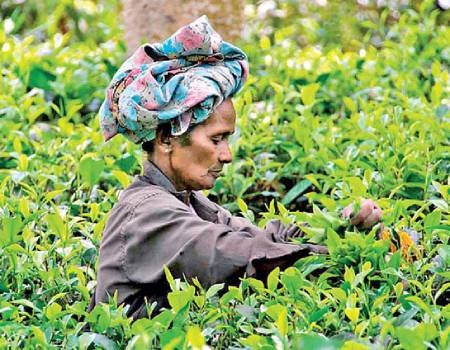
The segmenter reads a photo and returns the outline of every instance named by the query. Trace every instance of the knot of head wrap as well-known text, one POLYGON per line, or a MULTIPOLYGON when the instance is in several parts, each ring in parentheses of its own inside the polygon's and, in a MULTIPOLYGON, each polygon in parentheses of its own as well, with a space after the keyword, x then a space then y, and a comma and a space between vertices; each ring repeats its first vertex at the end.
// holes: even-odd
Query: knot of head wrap
POLYGON ((206 16, 202 16, 192 23, 180 29, 163 43, 145 44, 139 47, 130 58, 126 60, 115 74, 107 89, 105 99, 100 109, 100 121, 106 142, 118 133, 122 134, 135 143, 139 143, 154 140, 158 124, 170 123, 172 135, 182 135, 191 125, 203 122, 220 103, 240 90, 248 76, 248 63, 245 52, 223 40, 219 34, 213 30, 206 16))

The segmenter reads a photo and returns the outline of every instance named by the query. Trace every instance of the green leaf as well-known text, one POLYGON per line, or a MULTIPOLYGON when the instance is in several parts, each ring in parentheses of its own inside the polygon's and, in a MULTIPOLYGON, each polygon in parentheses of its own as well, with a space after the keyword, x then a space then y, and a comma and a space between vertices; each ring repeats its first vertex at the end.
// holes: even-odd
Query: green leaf
POLYGON ((66 188, 62 188, 64 189, 60 189, 48 192, 47 194, 46 192, 45 198, 47 201, 51 201, 52 200, 57 196, 66 191, 66 188))
POLYGON ((292 294, 297 294, 300 288, 304 286, 306 284, 305 279, 297 268, 293 267, 288 267, 282 274, 280 280, 284 287, 292 294))
POLYGON ((304 175, 305 179, 310 180, 313 185, 319 189, 323 188, 322 187, 317 179, 318 179, 317 175, 313 174, 306 174, 308 175, 304 175))
POLYGON ((89 345, 93 344, 105 350, 118 350, 119 348, 114 341, 104 335, 96 333, 88 332, 82 334, 79 338, 79 345, 81 349, 88 349, 89 345))
POLYGON ((401 259, 401 251, 399 250, 392 254, 392 255, 389 260, 388 266, 393 268, 397 271, 400 267, 401 259))
POLYGON ((193 286, 189 286, 186 290, 180 291, 174 291, 167 294, 169 304, 175 312, 181 311, 180 310, 194 299, 195 289, 193 286))
POLYGON ((278 316, 285 308, 286 307, 280 304, 275 304, 267 307, 267 310, 264 312, 274 321, 278 319, 278 316))
POLYGON ((47 318, 48 318, 50 322, 54 322, 55 319, 61 314, 62 308, 58 303, 54 302, 45 308, 45 314, 47 318))
POLYGON ((246 214, 248 210, 248 207, 244 200, 240 199, 242 198, 237 198, 237 203, 240 210, 243 214, 246 214))
POLYGON ((288 325, 287 312, 287 308, 285 307, 283 307, 280 311, 278 315, 277 319, 275 322, 275 324, 279 331, 282 336, 286 336, 288 331, 288 325))
POLYGON ((436 209, 431 213, 427 215, 424 221, 424 228, 425 232, 430 233, 432 232, 432 227, 438 226, 440 224, 442 215, 440 210, 436 209))
POLYGON ((231 286, 228 286, 229 290, 220 298, 220 302, 223 304, 227 304, 228 303, 233 299, 242 300, 241 291, 239 288, 231 286))
POLYGON ((255 291, 262 292, 264 289, 264 283, 261 281, 257 279, 253 278, 248 278, 247 281, 250 287, 251 286, 255 291))
POLYGON ((436 338, 439 334, 439 332, 436 327, 433 323, 429 323, 423 322, 416 326, 415 329, 416 334, 419 334, 421 338, 425 340, 426 341, 430 341, 436 338))
POLYGON ((306 191, 311 185, 311 181, 304 179, 298 183, 288 191, 284 197, 281 202, 285 206, 289 204, 300 195, 306 191))
POLYGON ((223 283, 219 284, 215 284, 209 288, 205 295, 207 299, 211 298, 212 297, 218 293, 218 292, 224 288, 225 284, 223 283))
POLYGON ((164 310, 153 318, 153 321, 161 326, 166 329, 169 327, 175 316, 175 314, 170 310, 164 310))
POLYGON ((84 182, 90 187, 94 186, 100 178, 101 174, 105 167, 105 163, 104 160, 95 158, 90 154, 84 156, 81 160, 79 164, 79 172, 84 182))
POLYGON ((19 300, 14 300, 10 302, 13 304, 22 305, 32 309, 39 314, 42 310, 38 307, 31 301, 26 299, 17 299, 19 300))
POLYGON ((260 38, 260 48, 264 50, 270 49, 271 45, 270 37, 264 36, 260 38))
POLYGON ((111 316, 109 310, 105 307, 106 306, 101 304, 97 304, 94 308, 89 314, 87 318, 87 321, 91 323, 96 331, 101 332, 99 333, 103 332, 110 326, 111 322, 111 316))
POLYGON ((236 310, 241 316, 245 318, 249 321, 251 322, 256 321, 258 312, 255 308, 249 305, 243 304, 236 306, 236 310))
MULTIPOLYGON (((397 327, 405 324, 413 318, 415 317, 419 310, 417 307, 414 306, 407 310, 399 316, 394 320, 393 325, 397 327)), ((400 283, 399 283, 400 285, 402 284, 400 283)))
POLYGON ((47 348, 48 346, 48 342, 44 332, 38 327, 36 326, 31 326, 33 333, 38 344, 39 344, 44 347, 42 348, 47 348))
POLYGON ((315 101, 315 97, 316 93, 320 87, 321 86, 317 83, 313 83, 302 88, 301 91, 301 98, 305 106, 309 106, 313 105, 315 101))
POLYGON ((206 298, 204 295, 197 295, 199 296, 195 296, 194 299, 195 304, 201 309, 203 308, 205 304, 206 298))
POLYGON ((443 89, 441 85, 437 83, 433 86, 433 87, 431 91, 431 101, 432 101, 434 105, 438 105, 440 103, 441 97, 443 93, 443 89))
POLYGON ((22 144, 19 137, 15 137, 13 141, 13 148, 16 153, 22 153, 22 144))
MULTIPOLYGON (((154 337, 153 335, 145 334, 146 333, 143 333, 136 335, 128 342, 126 347, 125 350, 147 350, 151 348, 151 344, 154 337)), ((162 339, 161 341, 161 347, 162 345, 162 339)))
POLYGON ((279 275, 280 273, 280 269, 281 268, 277 267, 275 269, 270 272, 267 278, 267 285, 269 290, 273 291, 277 288, 279 275))
POLYGON ((324 211, 326 210, 321 210, 315 205, 313 205, 313 208, 314 218, 318 220, 323 227, 330 228, 329 225, 333 229, 337 229, 341 226, 345 224, 347 222, 343 219, 340 219, 337 214, 338 213, 332 213, 324 211))
POLYGON ((329 310, 329 307, 327 306, 324 307, 316 311, 309 315, 309 317, 308 322, 311 323, 319 321, 329 310))
POLYGON ((30 87, 34 87, 42 89, 47 91, 51 91, 52 90, 51 86, 49 82, 55 81, 57 77, 40 66, 35 64, 30 67, 31 68, 29 76, 28 85, 30 87))
POLYGON ((439 61, 434 61, 432 65, 431 66, 431 71, 434 78, 438 78, 440 76, 441 70, 441 65, 439 61))
POLYGON ((164 267, 163 267, 166 279, 169 284, 170 287, 172 291, 174 291, 176 290, 176 286, 175 281, 169 269, 165 264, 164 267))
POLYGON ((189 327, 189 328, 187 332, 187 343, 193 347, 193 349, 202 349, 202 347, 206 344, 204 336, 202 334, 201 329, 197 326, 196 325, 189 327))
POLYGON ((45 218, 45 222, 46 220, 49 229, 57 235, 64 241, 67 240, 68 236, 68 229, 62 218, 59 214, 60 213, 55 213, 51 214, 47 214, 45 218))
POLYGON ((345 342, 345 343, 340 350, 371 350, 372 348, 366 345, 358 343, 355 341, 350 340, 350 341, 345 342))
POLYGON ((252 334, 246 338, 242 339, 239 340, 242 345, 249 347, 252 349, 261 349, 261 348, 266 342, 265 338, 259 335, 252 334))
POLYGON ((396 327, 395 333, 399 340, 403 348, 408 349, 419 349, 417 350, 428 349, 424 342, 429 341, 437 337, 438 333, 435 326, 430 323, 422 323, 413 328, 396 327))
POLYGON ((78 112, 84 105, 82 102, 81 104, 79 100, 70 100, 67 107, 66 116, 68 118, 70 118, 74 116, 76 112, 78 112))
POLYGON ((367 195, 367 189, 360 177, 349 177, 345 179, 347 183, 351 192, 352 196, 359 197, 366 197, 367 195))
POLYGON ((137 160, 135 156, 129 154, 125 154, 119 159, 115 161, 114 165, 119 167, 121 170, 127 174, 130 174, 133 168, 137 162, 137 160))
POLYGON ((2 224, 3 228, 0 235, 0 247, 4 247, 8 245, 12 244, 20 240, 18 233, 22 230, 23 226, 22 220, 18 217, 4 217, 2 220, 2 224))
POLYGON ((349 318, 352 323, 356 324, 359 318, 359 314, 360 310, 359 308, 354 308, 355 307, 351 308, 346 308, 345 311, 346 316, 349 318))
MULTIPOLYGON (((182 328, 178 327, 174 327, 170 329, 169 329, 161 334, 160 339, 160 343, 161 349, 166 350, 173 350, 178 349, 178 346, 182 344, 182 343, 186 338, 186 334, 182 328)), ((147 350, 152 346, 148 346, 144 349, 147 350)))
POLYGON ((425 311, 431 318, 434 314, 429 305, 428 305, 420 298, 416 296, 410 296, 406 297, 406 301, 407 300, 414 303, 418 306, 424 311, 425 311))
POLYGON ((345 266, 344 280, 352 284, 355 278, 355 273, 352 267, 349 267, 345 266))
POLYGON ((438 253, 439 255, 445 263, 446 264, 450 265, 450 246, 446 245, 444 245, 438 249, 438 253))
POLYGON ((357 110, 356 103, 350 98, 345 96, 344 98, 343 96, 343 101, 345 105, 350 111, 350 112, 355 113, 357 110))
POLYGON ((338 234, 333 230, 329 228, 327 228, 326 233, 327 238, 326 240, 326 244, 330 254, 333 255, 337 248, 341 246, 341 240, 338 234))
POLYGON ((339 340, 331 340, 322 335, 314 334, 300 334, 294 336, 292 342, 292 349, 303 349, 326 350, 339 350, 341 347, 343 342, 339 340))
POLYGON ((361 271, 366 274, 370 272, 372 268, 372 265, 370 261, 368 261, 364 263, 362 267, 361 271))
POLYGON ((128 174, 122 171, 118 170, 113 170, 112 173, 114 177, 118 180, 122 187, 123 188, 124 188, 128 187, 131 182, 128 174))

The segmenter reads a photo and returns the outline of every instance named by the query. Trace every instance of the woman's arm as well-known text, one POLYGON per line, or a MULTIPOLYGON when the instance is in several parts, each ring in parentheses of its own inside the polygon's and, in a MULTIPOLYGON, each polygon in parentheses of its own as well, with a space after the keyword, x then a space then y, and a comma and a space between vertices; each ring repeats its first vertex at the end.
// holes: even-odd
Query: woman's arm
MULTIPOLYGON (((311 250, 310 245, 301 245, 273 242, 270 232, 261 231, 254 226, 243 223, 238 226, 208 222, 193 214, 186 206, 171 195, 161 191, 149 197, 132 207, 128 206, 129 213, 122 216, 123 220, 119 226, 106 228, 105 235, 115 235, 120 242, 120 251, 106 253, 107 246, 103 247, 103 255, 114 255, 120 260, 122 268, 130 282, 141 284, 149 284, 164 278, 163 266, 167 266, 175 277, 198 278, 200 282, 206 286, 226 281, 231 278, 244 275, 260 277, 275 266, 287 267, 298 259, 307 255, 311 250)), ((100 260, 99 264, 104 271, 109 271, 100 260)))

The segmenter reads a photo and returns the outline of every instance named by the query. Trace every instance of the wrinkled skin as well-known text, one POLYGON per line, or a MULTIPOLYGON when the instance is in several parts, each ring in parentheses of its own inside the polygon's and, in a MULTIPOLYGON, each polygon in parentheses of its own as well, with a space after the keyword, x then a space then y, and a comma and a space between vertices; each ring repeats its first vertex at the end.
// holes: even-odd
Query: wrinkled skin
POLYGON ((223 103, 219 105, 206 121, 194 127, 190 136, 190 145, 183 144, 178 137, 170 137, 164 140, 161 134, 157 135, 155 148, 155 152, 153 161, 172 181, 178 191, 186 190, 188 191, 210 189, 214 186, 215 181, 219 177, 224 165, 231 162, 232 157, 228 142, 228 138, 235 130, 236 115, 233 104, 230 99, 226 99, 223 103))
POLYGON ((382 217, 382 210, 371 199, 367 199, 362 202, 360 211, 356 215, 352 216, 353 206, 351 205, 348 206, 343 210, 342 215, 345 219, 350 219, 351 224, 362 228, 367 229, 372 227, 380 221, 382 217))

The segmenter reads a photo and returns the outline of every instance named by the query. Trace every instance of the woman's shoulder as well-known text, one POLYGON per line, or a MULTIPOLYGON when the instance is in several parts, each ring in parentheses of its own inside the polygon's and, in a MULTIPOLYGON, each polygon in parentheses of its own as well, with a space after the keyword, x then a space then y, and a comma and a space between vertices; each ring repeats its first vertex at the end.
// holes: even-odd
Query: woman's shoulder
POLYGON ((130 186, 125 189, 119 194, 119 198, 118 205, 125 205, 129 207, 134 207, 140 205, 144 202, 151 201, 177 201, 177 199, 163 187, 145 182, 137 178, 130 186))

